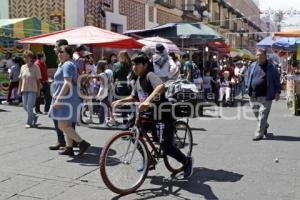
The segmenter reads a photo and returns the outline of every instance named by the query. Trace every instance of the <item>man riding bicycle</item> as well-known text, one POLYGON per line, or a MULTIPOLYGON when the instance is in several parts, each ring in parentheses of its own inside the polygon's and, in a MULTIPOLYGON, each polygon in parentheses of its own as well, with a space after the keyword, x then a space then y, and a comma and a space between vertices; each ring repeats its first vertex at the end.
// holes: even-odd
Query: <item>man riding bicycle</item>
POLYGON ((183 164, 184 178, 187 178, 191 176, 193 172, 193 161, 192 157, 184 155, 174 144, 175 121, 172 115, 170 104, 167 103, 167 99, 164 97, 165 87, 163 83, 159 77, 150 70, 153 69, 152 64, 144 53, 140 53, 132 59, 133 66, 133 71, 138 77, 135 86, 130 96, 113 102, 112 105, 113 108, 124 103, 131 102, 140 102, 138 107, 138 111, 141 115, 145 115, 152 120, 149 122, 141 122, 139 117, 136 118, 136 125, 141 128, 145 131, 151 131, 154 141, 159 141, 162 149, 166 155, 171 156, 179 162, 183 164), (157 112, 153 112, 153 109, 150 108, 150 105, 154 107, 157 112))

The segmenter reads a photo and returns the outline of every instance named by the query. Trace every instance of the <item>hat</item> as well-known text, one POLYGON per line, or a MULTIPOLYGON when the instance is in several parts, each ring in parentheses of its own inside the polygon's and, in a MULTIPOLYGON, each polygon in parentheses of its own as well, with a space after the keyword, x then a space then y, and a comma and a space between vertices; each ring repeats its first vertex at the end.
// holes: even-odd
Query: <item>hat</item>
POLYGON ((157 43, 156 46, 156 51, 161 52, 163 52, 165 49, 164 45, 160 43, 157 43))
POLYGON ((84 56, 84 57, 92 54, 92 53, 88 51, 86 46, 82 44, 78 45, 77 45, 75 49, 76 51, 77 52, 82 51, 82 56, 84 56))

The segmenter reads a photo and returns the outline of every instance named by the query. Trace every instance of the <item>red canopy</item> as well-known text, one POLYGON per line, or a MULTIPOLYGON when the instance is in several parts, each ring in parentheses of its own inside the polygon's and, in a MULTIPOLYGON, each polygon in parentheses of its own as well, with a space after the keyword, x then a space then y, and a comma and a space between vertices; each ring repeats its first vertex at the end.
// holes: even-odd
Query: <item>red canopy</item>
POLYGON ((102 29, 92 26, 86 26, 82 27, 54 32, 40 35, 26 38, 18 41, 19 43, 28 44, 40 44, 55 45, 55 42, 60 39, 66 39, 70 45, 82 44, 91 45, 95 47, 121 48, 140 48, 145 46, 134 39, 130 37, 122 35, 117 33, 102 29))
POLYGON ((273 38, 277 36, 284 37, 300 37, 300 29, 295 30, 283 32, 277 32, 273 33, 273 38))
POLYGON ((208 42, 207 44, 212 50, 216 50, 217 51, 221 54, 228 54, 230 51, 229 46, 224 42, 208 42))

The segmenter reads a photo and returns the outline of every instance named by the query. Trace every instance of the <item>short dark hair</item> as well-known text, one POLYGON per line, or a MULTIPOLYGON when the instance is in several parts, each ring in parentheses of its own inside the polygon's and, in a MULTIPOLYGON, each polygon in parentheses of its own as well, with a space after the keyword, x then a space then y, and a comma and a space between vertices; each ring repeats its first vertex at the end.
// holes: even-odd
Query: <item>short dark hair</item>
POLYGON ((182 59, 188 59, 188 55, 186 53, 182 55, 182 59))
POLYGON ((257 52, 260 52, 264 54, 265 55, 267 55, 267 49, 259 48, 258 47, 257 52))
POLYGON ((45 56, 42 52, 38 52, 36 55, 37 59, 41 59, 45 57, 45 56))
POLYGON ((70 46, 68 45, 64 45, 60 47, 70 56, 71 59, 73 57, 74 49, 70 46))
POLYGON ((60 39, 56 41, 56 46, 59 46, 68 45, 68 41, 65 39, 60 39))
POLYGON ((147 64, 151 62, 149 60, 145 53, 141 52, 139 53, 134 56, 133 57, 131 61, 135 64, 147 64))

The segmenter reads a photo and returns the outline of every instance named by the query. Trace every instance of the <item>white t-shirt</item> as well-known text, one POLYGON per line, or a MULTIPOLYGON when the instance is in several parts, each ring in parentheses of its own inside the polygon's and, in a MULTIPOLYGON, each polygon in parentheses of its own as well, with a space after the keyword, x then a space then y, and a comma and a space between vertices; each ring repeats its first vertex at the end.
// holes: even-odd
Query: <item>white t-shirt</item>
POLYGON ((221 80, 223 81, 219 80, 218 81, 220 85, 220 87, 230 87, 230 81, 228 80, 221 80))
POLYGON ((193 81, 199 91, 203 89, 201 88, 203 81, 202 77, 200 77, 196 79, 193 79, 193 81))
POLYGON ((166 81, 174 78, 175 77, 177 72, 178 72, 178 68, 177 66, 171 57, 170 56, 168 60, 162 67, 155 64, 154 65, 154 73, 158 76, 164 81, 166 81))

